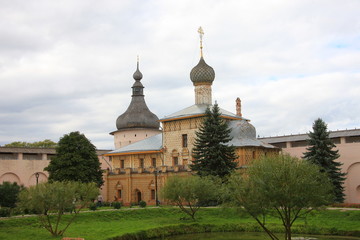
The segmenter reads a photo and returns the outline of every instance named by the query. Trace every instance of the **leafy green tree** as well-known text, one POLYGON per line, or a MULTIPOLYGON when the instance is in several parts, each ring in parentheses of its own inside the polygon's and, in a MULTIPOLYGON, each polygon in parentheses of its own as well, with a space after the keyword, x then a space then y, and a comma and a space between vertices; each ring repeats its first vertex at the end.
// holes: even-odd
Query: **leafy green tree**
POLYGON ((187 177, 181 177, 175 176, 168 179, 165 184, 161 191, 161 196, 170 203, 176 205, 185 213, 195 220, 195 216, 196 212, 200 209, 200 202, 205 201, 208 199, 213 199, 218 196, 217 191, 216 182, 208 177, 191 176, 187 177))
POLYGON ((35 142, 31 143, 18 141, 3 145, 6 147, 26 147, 43 148, 55 148, 57 145, 58 144, 48 139, 45 139, 47 140, 35 142))
POLYGON ((231 141, 230 134, 231 130, 225 121, 221 116, 220 110, 217 104, 215 104, 212 109, 208 108, 205 113, 206 114, 203 122, 196 134, 193 151, 194 161, 190 168, 200 176, 217 176, 223 178, 232 172, 237 167, 237 163, 234 161, 237 157, 235 153, 235 147, 226 144, 231 141))
POLYGON ((332 187, 326 174, 320 173, 317 166, 306 161, 286 155, 280 155, 278 156, 266 157, 255 161, 243 174, 235 173, 229 179, 227 187, 226 201, 232 206, 238 207, 249 213, 270 237, 272 239, 279 239, 276 235, 269 230, 266 224, 266 217, 273 214, 281 219, 284 229, 285 234, 284 239, 291 240, 291 228, 293 224, 299 217, 304 216, 315 209, 318 209, 330 202, 332 198, 332 187))
POLYGON ((333 184, 334 190, 334 201, 340 203, 344 201, 344 189, 343 185, 345 180, 346 173, 342 173, 341 170, 342 163, 336 161, 339 157, 338 150, 333 150, 336 146, 329 137, 329 132, 328 132, 326 123, 320 118, 314 121, 313 128, 313 132, 310 132, 309 135, 310 139, 308 141, 309 146, 304 154, 303 158, 319 166, 321 172, 325 172, 328 176, 333 184))
POLYGON ((25 191, 20 192, 18 205, 20 209, 31 209, 38 213, 39 220, 41 225, 54 236, 62 236, 64 233, 82 209, 91 203, 99 194, 99 190, 95 183, 65 182, 54 182, 48 183, 41 183, 24 190, 25 191), (71 217, 64 221, 62 217, 66 211, 71 211, 71 217))
POLYGON ((84 135, 77 132, 72 132, 68 134, 65 134, 60 140, 56 149, 56 155, 51 160, 48 166, 44 170, 49 171, 49 181, 68 181, 91 182, 95 182, 100 187, 103 183, 102 172, 95 147, 84 135))
POLYGON ((15 182, 12 183, 8 182, 2 182, 4 183, 0 184, 0 207, 4 207, 13 208, 16 206, 17 198, 19 193, 23 188, 24 187, 20 186, 15 182))

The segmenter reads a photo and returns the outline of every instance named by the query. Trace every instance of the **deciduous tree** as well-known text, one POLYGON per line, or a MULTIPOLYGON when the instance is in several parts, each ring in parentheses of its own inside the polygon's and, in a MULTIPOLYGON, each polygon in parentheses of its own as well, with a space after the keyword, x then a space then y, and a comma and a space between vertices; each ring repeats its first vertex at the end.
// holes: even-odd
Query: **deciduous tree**
POLYGON ((60 140, 56 149, 56 155, 51 160, 49 165, 44 170, 49 171, 49 181, 68 181, 91 182, 95 182, 99 187, 103 184, 102 173, 99 160, 97 155, 95 146, 82 134, 78 132, 71 132, 71 133, 64 135, 60 140))
POLYGON ((235 151, 235 147, 226 144, 231 141, 230 132, 231 130, 221 116, 220 110, 217 104, 212 107, 211 111, 209 107, 206 111, 206 115, 202 124, 196 134, 193 151, 194 160, 192 165, 190 165, 191 169, 196 172, 200 176, 217 176, 222 178, 229 174, 236 168, 237 164, 234 160, 237 158, 235 151))
POLYGON ((82 208, 83 208, 93 201, 99 195, 99 190, 95 183, 65 182, 55 182, 51 183, 47 182, 48 183, 41 183, 35 186, 32 186, 20 192, 18 206, 22 209, 28 209, 33 210, 38 213, 40 224, 54 236, 58 236, 63 235, 66 230, 74 220, 82 208), (67 222, 63 222, 62 217, 66 211, 71 211, 71 216, 67 222))
POLYGON ((303 158, 319 166, 321 172, 325 172, 330 179, 334 188, 334 202, 344 202, 344 188, 343 186, 345 179, 346 174, 341 172, 341 165, 343 164, 335 160, 339 158, 338 150, 334 150, 335 145, 330 138, 326 123, 320 118, 314 121, 313 128, 313 132, 310 132, 309 135, 310 139, 308 141, 309 146, 304 154, 303 158))
POLYGON ((195 220, 195 215, 200 207, 199 203, 204 201, 218 197, 218 189, 216 186, 216 180, 208 177, 204 177, 200 178, 199 176, 181 177, 175 176, 168 179, 165 184, 161 191, 161 196, 165 199, 171 203, 176 205, 185 213, 195 220))
POLYGON ((43 141, 33 142, 34 143, 24 142, 18 141, 3 145, 6 147, 25 147, 42 148, 55 148, 57 145, 57 143, 52 141, 48 139, 47 139, 43 141))
POLYGON ((298 218, 307 214, 313 210, 321 207, 331 202, 332 194, 331 184, 325 174, 320 173, 317 166, 306 161, 285 155, 267 157, 256 161, 242 174, 236 173, 231 176, 227 185, 228 191, 226 199, 231 206, 239 207, 249 213, 272 239, 279 239, 276 235, 269 230, 266 224, 266 216, 274 214, 281 219, 284 229, 285 234, 284 239, 291 240, 291 228, 293 224, 298 218))

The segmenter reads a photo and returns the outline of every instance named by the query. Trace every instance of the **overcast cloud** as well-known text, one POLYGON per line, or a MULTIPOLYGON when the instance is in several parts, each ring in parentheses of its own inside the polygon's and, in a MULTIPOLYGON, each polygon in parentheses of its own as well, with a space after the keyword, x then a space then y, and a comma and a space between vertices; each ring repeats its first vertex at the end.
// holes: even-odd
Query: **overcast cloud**
POLYGON ((199 61, 199 39, 197 30, 200 25, 204 30, 204 53, 206 62, 215 69, 216 77, 213 86, 213 98, 223 108, 235 113, 235 98, 240 97, 242 101, 243 116, 251 120, 259 136, 271 136, 309 132, 316 117, 321 117, 327 123, 330 130, 359 128, 360 121, 360 0, 311 1, 307 0, 234 0, 172 1, 166 0, 118 1, 64 0, 60 1, 38 0, 30 1, 0 0, 0 146, 17 140, 30 142, 48 139, 58 141, 63 135, 72 131, 82 131, 99 149, 113 149, 113 137, 108 133, 114 131, 116 118, 125 111, 131 100, 132 75, 136 67, 136 57, 140 54, 140 69, 144 75, 145 97, 148 107, 160 118, 194 104, 194 92, 188 73, 199 61))

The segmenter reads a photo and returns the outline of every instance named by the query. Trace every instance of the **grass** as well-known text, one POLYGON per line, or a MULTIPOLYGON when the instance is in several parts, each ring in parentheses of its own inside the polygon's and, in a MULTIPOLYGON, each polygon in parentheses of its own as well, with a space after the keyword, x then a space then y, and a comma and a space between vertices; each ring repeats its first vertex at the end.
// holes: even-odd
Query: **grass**
MULTIPOLYGON (((141 231, 153 231, 152 229, 168 226, 175 227, 180 224, 193 225, 197 228, 201 225, 211 226, 224 231, 230 230, 235 227, 225 227, 228 226, 240 226, 245 225, 255 228, 257 226, 252 218, 245 214, 236 212, 234 209, 218 208, 208 208, 200 209, 197 215, 198 218, 196 222, 190 220, 177 208, 166 207, 162 208, 150 208, 129 210, 123 209, 112 211, 100 211, 82 212, 64 234, 64 237, 81 237, 87 240, 103 240, 113 238, 128 233, 137 233, 141 231)), ((350 211, 329 210, 322 212, 317 212, 312 214, 305 219, 296 220, 294 228, 301 229, 298 231, 309 231, 312 233, 353 235, 360 234, 360 211, 350 211), (304 230, 304 226, 308 227, 304 230)), ((14 239, 25 240, 29 239, 34 240, 40 239, 45 240, 52 240, 61 239, 62 237, 55 238, 38 224, 37 217, 33 217, 2 219, 0 221, 0 239, 7 240, 14 239)), ((276 228, 281 229, 280 222, 278 218, 269 218, 268 223, 276 228)), ((69 217, 65 215, 65 219, 69 217)))

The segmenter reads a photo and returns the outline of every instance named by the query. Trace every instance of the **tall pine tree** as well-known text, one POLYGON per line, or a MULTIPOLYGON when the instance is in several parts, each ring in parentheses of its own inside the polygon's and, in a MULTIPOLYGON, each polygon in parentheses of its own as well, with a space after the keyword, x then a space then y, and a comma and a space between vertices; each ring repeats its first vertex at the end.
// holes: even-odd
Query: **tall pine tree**
POLYGON ((74 181, 86 183, 91 182, 96 183, 99 187, 103 184, 102 173, 99 160, 97 155, 95 146, 82 134, 78 132, 73 132, 64 135, 60 140, 56 149, 56 155, 51 160, 49 165, 44 170, 49 171, 49 181, 74 181))
POLYGON ((232 172, 236 168, 237 164, 234 160, 237 158, 234 146, 228 146, 227 143, 231 141, 230 132, 231 130, 221 116, 220 110, 217 104, 215 104, 212 109, 207 108, 205 118, 201 126, 197 132, 194 144, 193 153, 194 160, 192 165, 189 167, 200 176, 217 176, 222 178, 232 172))
POLYGON ((341 172, 341 168, 342 163, 334 161, 339 158, 338 150, 332 150, 336 147, 329 137, 329 133, 327 130, 327 124, 320 118, 314 121, 313 128, 313 132, 310 131, 309 135, 310 139, 308 141, 309 146, 304 154, 303 158, 307 160, 320 166, 321 171, 326 173, 330 179, 333 185, 335 198, 334 199, 335 202, 340 202, 340 203, 344 201, 344 189, 343 184, 345 180, 346 173, 341 172))

